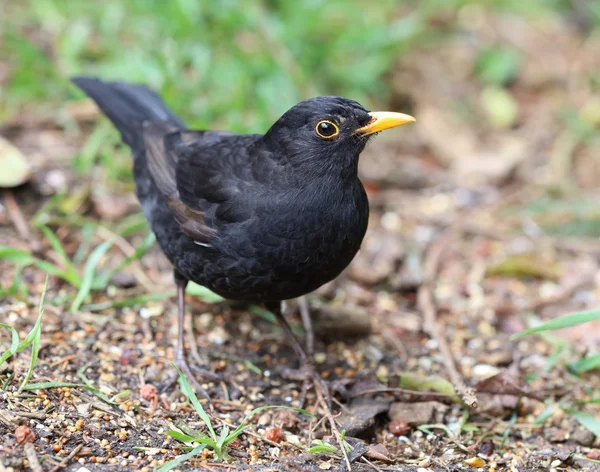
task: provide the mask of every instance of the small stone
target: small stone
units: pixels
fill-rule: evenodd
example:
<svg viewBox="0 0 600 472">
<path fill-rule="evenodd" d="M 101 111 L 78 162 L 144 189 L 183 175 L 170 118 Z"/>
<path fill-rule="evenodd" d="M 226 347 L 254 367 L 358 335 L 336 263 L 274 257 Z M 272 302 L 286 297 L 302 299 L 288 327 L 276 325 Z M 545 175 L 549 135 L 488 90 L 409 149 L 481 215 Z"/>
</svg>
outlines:
<svg viewBox="0 0 600 472">
<path fill-rule="evenodd" d="M 427 402 L 417 402 L 411 403 L 397 402 L 393 403 L 389 411 L 389 416 L 391 420 L 401 419 L 411 426 L 418 426 L 423 424 L 440 423 L 449 407 L 439 402 L 431 401 Z"/>
<path fill-rule="evenodd" d="M 265 412 L 259 417 L 258 421 L 257 421 L 260 426 L 265 426 L 270 424 L 271 422 L 271 415 L 269 412 Z"/>
<path fill-rule="evenodd" d="M 587 447 L 591 447 L 595 440 L 595 436 L 592 432 L 587 429 L 583 428 L 577 428 L 575 432 L 571 435 L 571 439 L 583 446 Z"/>
<path fill-rule="evenodd" d="M 26 425 L 21 425 L 16 428 L 15 432 L 15 436 L 19 444 L 27 443 L 31 443 L 35 441 L 36 437 L 32 430 Z"/>
<path fill-rule="evenodd" d="M 145 400 L 149 401 L 154 400 L 158 398 L 158 391 L 156 387 L 150 384 L 145 384 L 140 387 L 140 394 Z"/>
<path fill-rule="evenodd" d="M 265 433 L 265 437 L 267 440 L 279 443 L 285 438 L 284 434 L 282 430 L 278 428 L 268 428 Z"/>
<path fill-rule="evenodd" d="M 473 367 L 472 372 L 474 376 L 482 378 L 486 378 L 491 377 L 498 374 L 501 370 L 496 367 L 488 364 L 478 364 Z"/>
<path fill-rule="evenodd" d="M 552 461 L 550 465 L 553 468 L 555 468 L 561 465 L 562 463 L 562 461 L 558 459 L 557 459 L 553 461 Z"/>
<path fill-rule="evenodd" d="M 314 354 L 313 359 L 316 364 L 324 364 L 326 361 L 327 357 L 326 353 L 322 352 L 318 352 Z"/>
<path fill-rule="evenodd" d="M 224 344 L 228 341 L 230 336 L 228 332 L 224 328 L 220 326 L 216 326 L 208 333 L 207 337 L 209 342 L 214 345 L 220 346 Z"/>
<path fill-rule="evenodd" d="M 111 283 L 120 288 L 131 288 L 136 286 L 137 282 L 135 275 L 123 272 L 119 272 L 112 277 Z"/>
</svg>

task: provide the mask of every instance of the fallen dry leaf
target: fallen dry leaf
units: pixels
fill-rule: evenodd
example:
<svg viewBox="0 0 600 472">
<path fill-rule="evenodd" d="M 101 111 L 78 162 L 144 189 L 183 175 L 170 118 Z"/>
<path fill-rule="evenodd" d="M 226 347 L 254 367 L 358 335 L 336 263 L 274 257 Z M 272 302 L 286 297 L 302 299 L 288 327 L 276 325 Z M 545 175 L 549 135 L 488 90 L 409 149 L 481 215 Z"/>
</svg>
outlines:
<svg viewBox="0 0 600 472">
<path fill-rule="evenodd" d="M 31 167 L 27 159 L 18 148 L 7 140 L 0 136 L 0 187 L 5 188 L 12 188 L 21 185 L 29 180 L 31 176 Z"/>
<path fill-rule="evenodd" d="M 370 444 L 367 451 L 365 452 L 365 456 L 373 459 L 380 460 L 390 462 L 393 460 L 389 456 L 389 452 L 386 447 L 382 444 Z"/>
<path fill-rule="evenodd" d="M 401 420 L 405 421 L 408 425 L 417 426 L 434 423 L 441 423 L 445 414 L 448 409 L 448 406 L 436 401 L 428 401 L 426 402 L 416 402 L 412 403 L 398 402 L 392 404 L 388 414 L 392 421 Z"/>
<path fill-rule="evenodd" d="M 504 370 L 493 376 L 478 382 L 475 386 L 476 391 L 482 393 L 486 393 L 498 395 L 524 396 L 538 400 L 543 402 L 543 395 L 530 389 L 521 379 L 515 377 L 506 370 Z"/>
</svg>

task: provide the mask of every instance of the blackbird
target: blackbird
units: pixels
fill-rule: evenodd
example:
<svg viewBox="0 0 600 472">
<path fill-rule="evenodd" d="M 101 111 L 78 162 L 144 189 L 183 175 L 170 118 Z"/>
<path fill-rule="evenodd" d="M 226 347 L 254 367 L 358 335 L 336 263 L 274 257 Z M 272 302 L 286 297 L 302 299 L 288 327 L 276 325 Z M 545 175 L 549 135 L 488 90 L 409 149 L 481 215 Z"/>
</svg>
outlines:
<svg viewBox="0 0 600 472">
<path fill-rule="evenodd" d="M 369 209 L 367 197 L 357 173 L 359 156 L 372 136 L 381 131 L 415 121 L 413 117 L 401 113 L 371 112 L 355 101 L 337 96 L 321 96 L 300 102 L 282 115 L 265 134 L 236 134 L 224 131 L 190 130 L 153 91 L 145 86 L 120 82 L 107 82 L 88 77 L 74 77 L 73 82 L 93 99 L 118 130 L 133 154 L 137 198 L 161 248 L 173 265 L 178 298 L 178 339 L 175 363 L 193 381 L 195 388 L 206 394 L 191 372 L 210 378 L 212 374 L 187 361 L 184 351 L 184 289 L 190 280 L 206 287 L 228 299 L 262 303 L 273 313 L 288 337 L 299 359 L 303 375 L 295 377 L 321 382 L 282 314 L 282 301 L 302 296 L 335 278 L 351 261 L 359 249 L 367 228 Z"/>
</svg>

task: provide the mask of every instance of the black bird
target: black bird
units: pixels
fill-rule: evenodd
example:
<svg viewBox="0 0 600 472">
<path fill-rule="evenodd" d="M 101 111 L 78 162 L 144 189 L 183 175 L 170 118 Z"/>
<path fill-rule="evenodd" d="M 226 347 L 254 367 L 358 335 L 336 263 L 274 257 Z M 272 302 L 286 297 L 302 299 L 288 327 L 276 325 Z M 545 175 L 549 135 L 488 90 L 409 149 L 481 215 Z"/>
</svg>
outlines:
<svg viewBox="0 0 600 472">
<path fill-rule="evenodd" d="M 355 101 L 335 96 L 321 96 L 301 102 L 290 109 L 264 134 L 241 135 L 223 131 L 189 130 L 153 91 L 143 86 L 119 82 L 105 82 L 95 78 L 77 77 L 72 81 L 92 98 L 120 132 L 123 140 L 132 150 L 137 197 L 161 248 L 173 265 L 178 297 L 178 341 L 175 363 L 190 379 L 194 378 L 184 353 L 184 289 L 190 280 L 207 287 L 225 298 L 263 303 L 274 314 L 289 338 L 305 373 L 314 381 L 320 381 L 282 315 L 280 302 L 304 295 L 333 279 L 349 264 L 359 249 L 367 228 L 369 209 L 367 196 L 357 174 L 358 158 L 370 138 L 379 131 L 413 122 L 415 118 L 401 113 L 371 112 Z M 194 365 L 194 373 L 205 375 L 210 374 Z M 205 394 L 197 381 L 193 385 Z"/>
</svg>

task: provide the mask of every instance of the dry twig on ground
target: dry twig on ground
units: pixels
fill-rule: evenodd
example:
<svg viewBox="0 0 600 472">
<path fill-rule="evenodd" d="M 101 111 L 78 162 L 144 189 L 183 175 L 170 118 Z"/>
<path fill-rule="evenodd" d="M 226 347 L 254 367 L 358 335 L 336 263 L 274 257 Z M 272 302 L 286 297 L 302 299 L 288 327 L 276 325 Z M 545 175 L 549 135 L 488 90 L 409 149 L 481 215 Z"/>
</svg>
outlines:
<svg viewBox="0 0 600 472">
<path fill-rule="evenodd" d="M 433 294 L 433 288 L 440 264 L 441 257 L 451 242 L 455 239 L 455 235 L 458 231 L 456 227 L 451 227 L 435 240 L 427 252 L 424 265 L 424 278 L 418 292 L 418 304 L 424 316 L 424 329 L 427 334 L 436 341 L 442 356 L 443 361 L 451 381 L 457 392 L 468 406 L 472 408 L 477 408 L 477 398 L 474 390 L 466 386 L 456 366 L 452 353 L 444 336 L 439 321 L 436 316 L 437 312 Z"/>
</svg>

